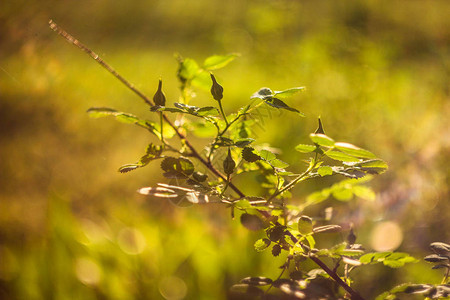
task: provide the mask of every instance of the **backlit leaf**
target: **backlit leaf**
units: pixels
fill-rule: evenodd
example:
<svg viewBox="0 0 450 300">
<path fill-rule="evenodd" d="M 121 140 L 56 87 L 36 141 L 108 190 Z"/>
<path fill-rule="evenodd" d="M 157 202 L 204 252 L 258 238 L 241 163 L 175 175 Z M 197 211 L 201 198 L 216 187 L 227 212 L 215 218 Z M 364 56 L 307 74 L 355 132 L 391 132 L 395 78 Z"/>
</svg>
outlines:
<svg viewBox="0 0 450 300">
<path fill-rule="evenodd" d="M 367 150 L 358 147 L 349 143 L 337 142 L 334 146 L 341 151 L 352 156 L 354 156 L 360 158 L 377 158 L 374 154 Z"/>
<path fill-rule="evenodd" d="M 180 61 L 179 69 L 178 72 L 178 76 L 183 79 L 186 80 L 190 80 L 194 78 L 200 69 L 196 61 L 190 58 L 185 58 Z"/>
<path fill-rule="evenodd" d="M 333 173 L 333 171 L 331 167 L 329 166 L 321 166 L 320 168 L 319 166 L 318 173 L 321 177 L 322 176 L 332 175 Z"/>
<path fill-rule="evenodd" d="M 232 61 L 239 55 L 236 54 L 230 54 L 226 55 L 214 55 L 207 58 L 205 60 L 203 64 L 203 68 L 207 70 L 216 70 L 224 67 Z"/>
<path fill-rule="evenodd" d="M 346 162 L 358 162 L 361 160 L 353 156 L 347 154 L 343 152 L 331 150 L 326 152 L 325 151 L 325 155 L 335 160 Z"/>
<path fill-rule="evenodd" d="M 303 153 L 308 153 L 313 152 L 316 148 L 316 146 L 314 145 L 300 144 L 296 146 L 295 149 L 296 150 Z"/>
<path fill-rule="evenodd" d="M 256 241 L 254 246 L 256 251 L 260 252 L 263 251 L 269 247 L 271 242 L 269 239 L 263 238 L 265 239 L 260 239 Z"/>
<path fill-rule="evenodd" d="M 318 133 L 318 134 L 313 133 L 311 134 L 310 135 L 310 139 L 315 143 L 321 146 L 330 147 L 334 146 L 334 142 L 335 143 L 333 139 L 323 134 Z"/>
<path fill-rule="evenodd" d="M 302 234 L 304 235 L 309 234 L 313 232 L 313 225 L 312 220 L 310 217 L 306 216 L 301 216 L 298 221 L 298 231 Z"/>
<path fill-rule="evenodd" d="M 292 96 L 306 89 L 304 88 L 306 87 L 296 87 L 281 91 L 274 91 L 274 96 L 279 98 L 284 99 Z"/>
</svg>

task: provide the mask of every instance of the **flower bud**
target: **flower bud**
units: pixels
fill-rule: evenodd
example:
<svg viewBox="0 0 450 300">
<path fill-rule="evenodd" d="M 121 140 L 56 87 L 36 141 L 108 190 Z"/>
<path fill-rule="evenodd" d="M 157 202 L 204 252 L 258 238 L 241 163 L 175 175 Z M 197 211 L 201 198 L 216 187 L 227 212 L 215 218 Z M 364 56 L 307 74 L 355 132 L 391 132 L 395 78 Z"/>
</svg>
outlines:
<svg viewBox="0 0 450 300">
<path fill-rule="evenodd" d="M 218 101 L 220 101 L 223 97 L 223 87 L 219 84 L 217 82 L 213 74 L 212 73 L 210 74 L 213 84 L 211 88 L 211 93 L 214 99 Z"/>
<path fill-rule="evenodd" d="M 162 81 L 161 79 L 159 80 L 158 89 L 155 94 L 153 98 L 153 100 L 156 106 L 165 106 L 166 99 L 164 94 L 162 91 Z"/>
</svg>

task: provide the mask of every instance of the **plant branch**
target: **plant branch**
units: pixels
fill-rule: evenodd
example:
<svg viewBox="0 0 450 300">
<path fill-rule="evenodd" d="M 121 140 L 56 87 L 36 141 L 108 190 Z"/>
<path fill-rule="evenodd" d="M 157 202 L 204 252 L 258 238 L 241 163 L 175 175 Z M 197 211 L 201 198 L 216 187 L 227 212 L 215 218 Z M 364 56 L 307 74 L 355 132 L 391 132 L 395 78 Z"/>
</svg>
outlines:
<svg viewBox="0 0 450 300">
<path fill-rule="evenodd" d="M 51 29 L 61 36 L 68 42 L 74 45 L 87 54 L 97 62 L 110 73 L 141 98 L 144 102 L 150 106 L 154 106 L 154 103 L 144 94 L 140 91 L 131 83 L 123 77 L 94 52 L 56 24 L 50 19 L 49 24 Z M 204 165 L 215 175 L 220 178 L 225 182 L 227 182 L 229 187 L 235 191 L 241 198 L 245 198 L 245 194 L 216 169 L 212 164 L 204 159 L 186 137 L 172 122 L 167 116 L 166 114 L 160 113 L 165 122 L 174 129 L 178 137 L 185 142 L 186 146 L 190 149 L 192 156 L 196 158 Z M 351 295 L 351 299 L 356 300 L 365 300 L 361 296 L 343 281 L 340 277 L 315 255 L 311 254 L 309 257 L 342 287 Z M 309 174 L 316 164 L 315 163 L 311 166 L 305 172 L 294 179 L 294 180 L 272 196 L 271 199 L 291 188 Z M 266 211 L 259 211 L 264 217 L 268 218 L 272 215 Z M 292 239 L 295 243 L 299 240 L 290 233 Z"/>
<path fill-rule="evenodd" d="M 110 73 L 141 98 L 144 102 L 150 106 L 154 106 L 154 103 L 131 83 L 123 77 L 97 54 L 79 41 L 74 37 L 56 24 L 53 20 L 49 20 L 49 24 L 50 28 L 67 41 L 86 53 Z M 226 182 L 226 177 L 217 170 L 212 164 L 207 162 L 187 139 L 185 135 L 177 128 L 167 116 L 166 114 L 161 114 L 165 122 L 174 129 L 178 137 L 185 142 L 186 145 L 190 150 L 193 156 L 209 169 L 212 173 Z M 235 191 L 240 197 L 246 197 L 231 181 L 228 186 Z"/>
</svg>

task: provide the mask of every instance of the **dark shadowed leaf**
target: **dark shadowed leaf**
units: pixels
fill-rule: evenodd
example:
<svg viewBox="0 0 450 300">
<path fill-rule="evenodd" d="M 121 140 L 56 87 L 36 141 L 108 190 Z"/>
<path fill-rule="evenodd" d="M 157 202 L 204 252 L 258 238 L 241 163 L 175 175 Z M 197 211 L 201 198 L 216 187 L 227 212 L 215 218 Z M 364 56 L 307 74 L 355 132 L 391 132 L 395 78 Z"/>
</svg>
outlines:
<svg viewBox="0 0 450 300">
<path fill-rule="evenodd" d="M 281 225 L 277 225 L 267 230 L 267 234 L 270 240 L 274 242 L 276 242 L 283 238 L 285 231 L 285 227 Z"/>
<path fill-rule="evenodd" d="M 236 140 L 234 145 L 241 148 L 248 146 L 250 144 L 256 140 L 252 138 L 242 138 L 237 140 Z"/>
<path fill-rule="evenodd" d="M 262 88 L 251 96 L 251 99 L 256 98 L 262 99 L 263 100 L 267 98 L 269 98 L 273 96 L 273 93 L 271 89 L 266 87 L 264 87 Z"/>
<path fill-rule="evenodd" d="M 274 287 L 276 287 L 282 291 L 283 293 L 288 295 L 294 299 L 305 299 L 308 297 L 307 296 L 304 291 L 300 288 L 299 284 L 295 281 L 287 279 L 277 279 L 273 284 Z"/>
<path fill-rule="evenodd" d="M 251 147 L 245 147 L 242 151 L 242 157 L 245 161 L 250 162 L 255 162 L 261 159 L 261 158 L 257 153 L 255 149 Z"/>
<path fill-rule="evenodd" d="M 246 213 L 245 213 L 241 215 L 240 220 L 243 226 L 250 230 L 255 231 L 256 231 L 260 230 L 264 228 L 264 224 L 262 220 L 258 216 Z"/>
<path fill-rule="evenodd" d="M 208 176 L 207 175 L 197 171 L 193 173 L 193 177 L 196 181 L 201 182 L 207 181 L 206 180 Z"/>
<path fill-rule="evenodd" d="M 442 242 L 435 242 L 430 244 L 430 247 L 436 254 L 448 256 L 450 255 L 450 245 Z"/>
<path fill-rule="evenodd" d="M 277 98 L 265 98 L 264 100 L 267 105 L 280 109 L 284 109 L 290 111 L 295 112 L 299 114 L 304 117 L 305 115 L 296 109 L 289 106 L 281 100 Z"/>
<path fill-rule="evenodd" d="M 259 297 L 263 296 L 264 292 L 256 286 L 247 284 L 234 284 L 230 289 L 231 298 L 229 299 L 260 299 Z"/>
<path fill-rule="evenodd" d="M 246 277 L 241 280 L 240 283 L 252 285 L 259 286 L 263 286 L 268 285 L 272 283 L 272 279 L 265 277 Z"/>
<path fill-rule="evenodd" d="M 134 164 L 127 164 L 122 166 L 121 166 L 118 171 L 121 173 L 126 173 L 136 169 L 140 167 L 140 165 Z"/>
<path fill-rule="evenodd" d="M 277 256 L 281 253 L 281 246 L 279 244 L 275 244 L 274 246 L 273 244 L 272 251 L 272 255 L 276 257 Z"/>
<path fill-rule="evenodd" d="M 432 254 L 425 257 L 424 260 L 429 262 L 436 263 L 444 262 L 448 261 L 448 257 L 442 256 L 436 254 Z"/>
</svg>

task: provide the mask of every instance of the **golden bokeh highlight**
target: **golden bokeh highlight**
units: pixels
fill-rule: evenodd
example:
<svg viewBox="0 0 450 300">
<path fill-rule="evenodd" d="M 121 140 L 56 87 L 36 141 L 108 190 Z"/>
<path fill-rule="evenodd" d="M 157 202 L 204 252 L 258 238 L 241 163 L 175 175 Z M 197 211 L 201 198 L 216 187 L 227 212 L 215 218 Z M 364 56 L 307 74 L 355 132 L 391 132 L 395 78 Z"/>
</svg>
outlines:
<svg viewBox="0 0 450 300">
<path fill-rule="evenodd" d="M 84 257 L 76 259 L 75 264 L 75 273 L 78 280 L 87 285 L 96 285 L 100 282 L 101 278 L 101 270 L 99 266 L 95 261 L 87 257 Z"/>
<path fill-rule="evenodd" d="M 395 222 L 391 221 L 386 221 L 380 223 L 376 225 L 374 229 L 372 230 L 370 240 L 371 246 L 374 250 L 379 251 L 392 251 L 398 248 L 401 244 L 403 240 L 403 232 L 399 225 Z"/>
<path fill-rule="evenodd" d="M 164 299 L 171 300 L 177 300 L 184 299 L 187 293 L 187 288 L 186 284 L 181 278 L 174 276 L 163 277 L 159 284 L 159 290 Z"/>
</svg>

